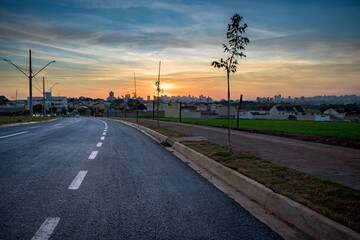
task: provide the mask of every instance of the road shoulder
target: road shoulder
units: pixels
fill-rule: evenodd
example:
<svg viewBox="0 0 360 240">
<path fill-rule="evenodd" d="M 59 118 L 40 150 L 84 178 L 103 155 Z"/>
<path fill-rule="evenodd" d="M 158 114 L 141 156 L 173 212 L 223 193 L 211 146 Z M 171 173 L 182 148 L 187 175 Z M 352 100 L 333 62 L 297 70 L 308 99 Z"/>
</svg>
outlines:
<svg viewBox="0 0 360 240">
<path fill-rule="evenodd" d="M 214 178 L 214 174 L 223 181 L 231 185 L 237 191 L 251 199 L 257 201 L 264 209 L 262 212 L 267 214 L 259 217 L 259 219 L 267 219 L 268 211 L 274 213 L 291 224 L 296 226 L 300 229 L 316 239 L 360 239 L 360 235 L 356 232 L 328 218 L 323 216 L 312 210 L 288 198 L 276 193 L 262 185 L 248 178 L 241 174 L 221 165 L 214 161 L 175 141 L 172 149 L 176 149 L 179 154 L 186 155 L 186 162 L 189 162 L 189 158 L 196 161 L 198 165 L 210 172 L 210 178 Z M 154 131 L 137 124 L 119 121 L 136 128 L 160 142 L 167 142 L 169 146 L 172 140 Z M 289 228 L 285 228 L 284 225 L 275 224 L 275 226 L 269 226 L 275 231 L 280 231 L 279 234 L 287 239 L 298 239 L 302 236 L 307 236 L 300 233 L 290 233 Z M 277 222 L 272 219 L 265 223 L 270 224 Z M 251 207 L 247 208 L 247 211 L 252 212 Z M 199 159 L 203 162 L 199 164 Z M 234 197 L 234 194 L 228 196 Z"/>
</svg>

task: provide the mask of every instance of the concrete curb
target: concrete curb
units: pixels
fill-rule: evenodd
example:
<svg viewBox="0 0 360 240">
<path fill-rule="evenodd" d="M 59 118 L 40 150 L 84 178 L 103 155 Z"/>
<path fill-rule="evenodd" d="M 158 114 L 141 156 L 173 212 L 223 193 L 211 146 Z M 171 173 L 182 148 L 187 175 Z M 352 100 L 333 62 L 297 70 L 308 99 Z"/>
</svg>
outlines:
<svg viewBox="0 0 360 240">
<path fill-rule="evenodd" d="M 56 119 L 45 120 L 30 122 L 25 122 L 13 123 L 0 125 L 0 128 L 10 127 L 22 125 L 37 124 L 35 123 L 49 122 L 57 120 L 59 118 L 54 118 Z"/>
<path fill-rule="evenodd" d="M 161 142 L 165 142 L 170 144 L 174 150 L 178 151 L 182 154 L 221 179 L 226 183 L 230 185 L 248 197 L 254 200 L 279 217 L 292 224 L 315 239 L 321 239 L 338 240 L 342 239 L 346 240 L 355 239 L 360 240 L 360 234 L 351 229 L 332 220 L 296 202 L 282 195 L 275 193 L 270 189 L 259 183 L 209 158 L 198 152 L 155 131 L 134 123 L 119 121 L 125 124 L 141 130 L 156 138 Z"/>
<path fill-rule="evenodd" d="M 360 234 L 298 203 L 282 195 L 275 193 L 270 189 L 255 181 L 209 158 L 180 143 L 176 142 L 173 146 L 174 149 L 180 152 L 185 156 L 189 158 L 196 163 L 221 179 L 228 184 L 232 186 L 245 195 L 254 200 L 279 217 L 292 224 L 315 239 L 332 239 L 336 240 L 341 239 L 360 239 Z"/>
</svg>

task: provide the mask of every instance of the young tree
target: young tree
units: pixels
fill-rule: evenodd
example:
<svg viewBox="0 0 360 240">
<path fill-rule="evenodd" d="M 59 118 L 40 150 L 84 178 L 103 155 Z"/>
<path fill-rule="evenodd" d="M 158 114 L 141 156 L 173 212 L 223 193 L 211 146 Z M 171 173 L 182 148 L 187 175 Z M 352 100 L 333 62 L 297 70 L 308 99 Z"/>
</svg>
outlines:
<svg viewBox="0 0 360 240">
<path fill-rule="evenodd" d="M 250 42 L 248 38 L 243 36 L 242 35 L 247 27 L 247 24 L 239 25 L 243 19 L 240 15 L 236 13 L 231 19 L 231 23 L 228 24 L 226 36 L 228 40 L 228 44 L 223 44 L 224 52 L 231 54 L 225 61 L 222 57 L 219 61 L 213 61 L 211 65 L 215 68 L 225 68 L 227 75 L 228 97 L 228 144 L 229 150 L 231 150 L 231 146 L 230 131 L 231 127 L 230 118 L 230 86 L 229 82 L 230 72 L 235 73 L 237 69 L 237 65 L 238 63 L 237 58 L 247 57 L 241 50 L 245 50 L 245 46 Z"/>
<path fill-rule="evenodd" d="M 157 111 L 157 127 L 159 127 L 159 114 L 160 98 L 161 100 L 160 96 L 160 93 L 164 92 L 162 91 L 164 90 L 160 88 L 160 74 L 161 60 L 159 63 L 159 68 L 158 79 L 155 83 L 157 95 L 157 108 L 156 113 Z"/>
</svg>

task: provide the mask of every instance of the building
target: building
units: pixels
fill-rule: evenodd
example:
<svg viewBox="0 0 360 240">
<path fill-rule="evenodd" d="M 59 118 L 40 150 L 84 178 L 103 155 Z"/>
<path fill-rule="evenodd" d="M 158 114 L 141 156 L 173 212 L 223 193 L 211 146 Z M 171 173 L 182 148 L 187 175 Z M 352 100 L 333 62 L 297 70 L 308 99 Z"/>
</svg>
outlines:
<svg viewBox="0 0 360 240">
<path fill-rule="evenodd" d="M 45 95 L 45 109 L 47 112 L 51 112 L 50 110 L 51 106 L 54 108 L 56 108 L 56 113 L 59 114 L 63 113 L 68 111 L 68 108 L 67 97 L 61 96 L 51 96 L 51 94 L 50 92 L 46 92 Z M 44 104 L 43 97 L 32 97 L 32 102 L 33 106 L 40 105 L 44 106 Z M 29 96 L 27 99 L 28 104 L 30 101 Z"/>
<path fill-rule="evenodd" d="M 126 101 L 130 99 L 131 97 L 131 95 L 129 94 L 125 94 L 125 99 Z"/>
<path fill-rule="evenodd" d="M 219 115 L 219 118 L 227 118 L 228 116 L 228 108 L 229 107 L 225 106 L 219 105 L 221 106 L 218 106 L 215 112 Z M 236 114 L 236 108 L 232 106 L 230 106 L 230 118 L 235 118 Z"/>
<path fill-rule="evenodd" d="M 110 91 L 109 94 L 109 98 L 108 96 L 107 101 L 112 101 L 117 99 L 114 97 L 114 92 Z"/>
<path fill-rule="evenodd" d="M 330 116 L 331 119 L 344 120 L 345 118 L 345 112 L 338 110 L 336 110 L 332 108 L 329 109 L 325 111 L 324 110 L 324 115 L 329 116 Z"/>
<path fill-rule="evenodd" d="M 179 118 L 180 112 L 180 104 L 176 104 L 168 106 L 165 109 L 165 117 L 172 118 Z M 181 111 L 182 118 L 201 118 L 202 115 L 201 112 L 197 112 L 196 110 L 192 110 L 192 109 L 188 107 L 184 107 Z"/>
</svg>

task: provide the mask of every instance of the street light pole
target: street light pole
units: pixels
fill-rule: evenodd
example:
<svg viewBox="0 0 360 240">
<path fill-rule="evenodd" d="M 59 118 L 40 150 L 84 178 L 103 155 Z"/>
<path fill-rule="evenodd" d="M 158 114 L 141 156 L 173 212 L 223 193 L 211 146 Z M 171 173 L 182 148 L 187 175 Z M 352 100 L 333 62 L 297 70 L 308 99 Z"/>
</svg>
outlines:
<svg viewBox="0 0 360 240">
<path fill-rule="evenodd" d="M 33 115 L 33 110 L 32 93 L 32 78 L 33 78 L 32 74 L 32 70 L 31 53 L 31 48 L 29 51 L 29 77 L 28 75 L 29 79 L 29 101 L 30 103 L 29 104 L 30 116 L 32 119 Z"/>
<path fill-rule="evenodd" d="M 51 118 L 53 114 L 52 113 L 52 107 L 53 109 L 52 102 L 52 89 L 54 86 L 59 84 L 60 83 L 56 83 L 54 84 L 49 88 L 51 97 L 51 103 L 50 110 Z"/>
<path fill-rule="evenodd" d="M 43 105 L 44 103 L 43 108 L 43 115 L 45 118 L 46 114 L 46 107 L 45 100 L 46 102 L 45 95 L 45 80 L 43 76 Z"/>
<path fill-rule="evenodd" d="M 27 77 L 29 78 L 29 104 L 30 116 L 32 119 L 33 115 L 33 111 L 32 94 L 32 78 L 35 77 L 35 76 L 49 65 L 52 63 L 55 63 L 55 61 L 52 61 L 50 62 L 41 69 L 35 74 L 33 74 L 32 69 L 31 52 L 31 48 L 29 51 L 29 75 L 26 74 L 23 70 L 9 60 L 8 59 L 4 59 L 0 57 L 1 59 L 17 68 L 20 71 Z"/>
</svg>

